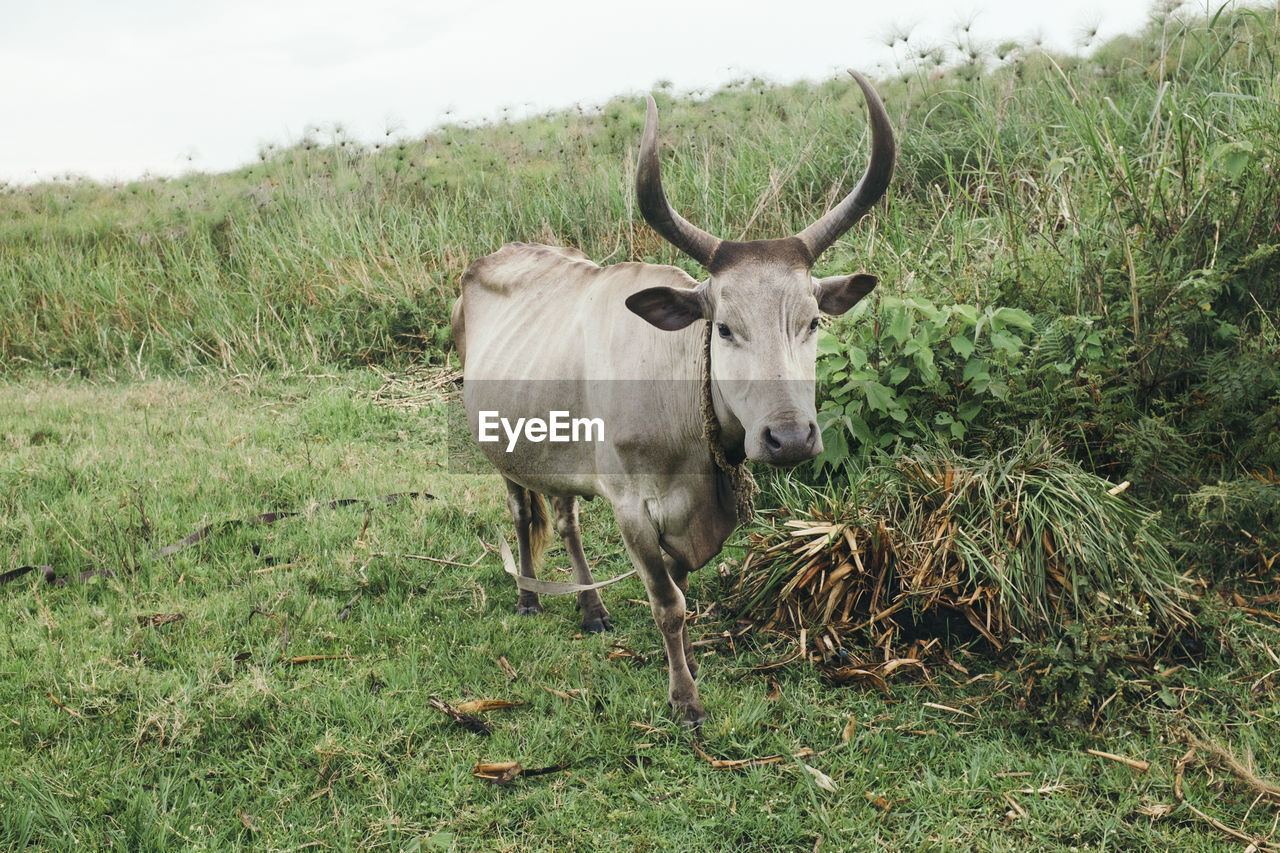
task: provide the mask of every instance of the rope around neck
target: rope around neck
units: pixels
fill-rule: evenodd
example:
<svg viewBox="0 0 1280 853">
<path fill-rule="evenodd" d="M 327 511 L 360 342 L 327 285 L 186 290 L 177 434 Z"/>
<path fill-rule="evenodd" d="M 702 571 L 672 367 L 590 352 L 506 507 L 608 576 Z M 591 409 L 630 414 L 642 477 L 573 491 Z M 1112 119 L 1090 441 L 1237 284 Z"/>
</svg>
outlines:
<svg viewBox="0 0 1280 853">
<path fill-rule="evenodd" d="M 701 390 L 701 401 L 703 420 L 703 433 L 709 447 L 712 460 L 718 469 L 725 475 L 734 494 L 736 510 L 739 524 L 743 524 L 755 518 L 754 499 L 759 489 L 752 474 L 747 468 L 744 460 L 734 464 L 727 459 L 722 444 L 722 428 L 714 410 L 710 372 L 711 358 L 712 322 L 708 320 L 705 328 L 703 344 L 703 355 L 704 359 Z"/>
</svg>

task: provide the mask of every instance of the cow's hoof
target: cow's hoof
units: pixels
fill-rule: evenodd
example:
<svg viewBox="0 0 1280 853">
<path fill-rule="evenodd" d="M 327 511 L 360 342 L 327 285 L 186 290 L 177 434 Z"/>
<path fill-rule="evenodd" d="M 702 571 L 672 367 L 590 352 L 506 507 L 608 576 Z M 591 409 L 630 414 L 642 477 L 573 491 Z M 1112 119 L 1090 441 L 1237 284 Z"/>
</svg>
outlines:
<svg viewBox="0 0 1280 853">
<path fill-rule="evenodd" d="M 675 707 L 677 714 L 682 717 L 680 726 L 692 730 L 700 730 L 707 717 L 706 713 L 700 701 L 696 699 L 691 702 L 682 704 Z"/>
<path fill-rule="evenodd" d="M 587 620 L 583 622 L 583 629 L 589 633 L 601 633 L 613 630 L 611 619 L 607 616 L 600 618 Z"/>
<path fill-rule="evenodd" d="M 685 716 L 681 723 L 681 727 L 694 731 L 700 731 L 707 717 L 706 713 L 699 708 L 696 712 L 690 710 L 685 712 Z"/>
<path fill-rule="evenodd" d="M 516 613 L 521 616 L 533 616 L 539 614 L 543 608 L 538 604 L 534 604 L 532 605 L 518 605 L 516 608 Z"/>
</svg>

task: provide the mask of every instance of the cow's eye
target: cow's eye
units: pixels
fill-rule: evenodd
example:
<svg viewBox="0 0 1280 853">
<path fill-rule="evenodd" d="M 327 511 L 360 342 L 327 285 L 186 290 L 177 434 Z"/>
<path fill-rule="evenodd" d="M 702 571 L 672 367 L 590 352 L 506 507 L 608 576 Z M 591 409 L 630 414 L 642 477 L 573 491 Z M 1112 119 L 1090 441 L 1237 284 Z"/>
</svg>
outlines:
<svg viewBox="0 0 1280 853">
<path fill-rule="evenodd" d="M 717 329 L 718 333 L 721 338 L 727 340 L 732 339 L 733 335 L 729 327 L 723 323 L 717 323 Z"/>
<path fill-rule="evenodd" d="M 820 318 L 815 317 L 809 325 L 809 332 L 811 333 L 817 330 L 820 322 Z"/>
</svg>

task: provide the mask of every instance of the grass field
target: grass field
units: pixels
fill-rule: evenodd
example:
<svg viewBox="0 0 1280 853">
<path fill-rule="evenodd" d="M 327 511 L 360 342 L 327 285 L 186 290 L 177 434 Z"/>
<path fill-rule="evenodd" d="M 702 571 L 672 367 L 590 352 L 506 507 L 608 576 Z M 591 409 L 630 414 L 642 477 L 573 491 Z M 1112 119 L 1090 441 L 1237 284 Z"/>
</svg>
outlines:
<svg viewBox="0 0 1280 853">
<path fill-rule="evenodd" d="M 1128 623 L 1083 619 L 1001 653 L 951 637 L 926 660 L 928 676 L 890 679 L 887 690 L 834 684 L 798 654 L 797 637 L 743 627 L 724 608 L 748 542 L 741 532 L 692 583 L 690 597 L 708 724 L 692 733 L 671 716 L 660 637 L 637 579 L 604 590 L 615 631 L 583 636 L 571 601 L 551 599 L 539 617 L 521 618 L 495 546 L 512 533 L 497 475 L 460 472 L 445 455 L 450 368 L 447 310 L 467 263 L 514 238 L 576 246 L 597 260 L 671 261 L 702 275 L 641 223 L 631 190 L 641 99 L 489 126 L 453 127 L 369 147 L 335 134 L 276 150 L 238 172 L 102 185 L 79 179 L 0 189 L 0 576 L 21 565 L 50 565 L 69 584 L 53 586 L 36 570 L 0 584 L 0 849 L 851 850 L 1274 850 L 1280 847 L 1280 621 L 1274 613 L 1280 566 L 1280 85 L 1280 7 L 1172 17 L 1075 57 L 1013 45 L 947 54 L 903 41 L 901 73 L 878 83 L 900 135 L 898 168 L 887 200 L 824 257 L 818 276 L 869 268 L 883 282 L 864 313 L 830 325 L 824 339 L 821 393 L 850 466 L 930 440 L 978 456 L 1044 435 L 1087 475 L 1119 482 L 1197 594 L 1194 629 L 1140 654 Z M 863 166 L 863 103 L 848 79 L 780 87 L 748 79 L 698 98 L 660 89 L 667 193 L 692 221 L 730 239 L 794 234 L 836 198 Z M 629 568 L 607 505 L 583 505 L 586 546 L 600 579 Z M 784 481 L 764 475 L 763 507 L 823 485 L 823 473 L 799 468 Z M 502 786 L 472 771 L 507 761 L 522 770 Z M 432 700 L 485 719 L 488 733 L 460 724 Z M 553 547 L 545 577 L 568 579 L 567 557 Z M 211 525 L 205 538 L 166 557 L 159 550 Z M 295 510 L 271 524 L 226 523 Z M 468 712 L 484 700 L 518 704 Z M 856 653 L 882 653 L 868 635 Z"/>
<path fill-rule="evenodd" d="M 1227 612 L 1201 659 L 1134 674 L 1099 722 L 1051 719 L 1020 704 L 1013 661 L 993 662 L 960 651 L 926 683 L 896 683 L 889 694 L 827 685 L 805 664 L 759 669 L 793 656 L 789 642 L 761 634 L 701 646 L 709 723 L 698 737 L 676 724 L 667 705 L 660 638 L 634 578 L 605 591 L 617 630 L 584 638 L 570 602 L 558 599 L 534 619 L 514 616 L 514 587 L 489 548 L 510 531 L 495 476 L 450 474 L 442 454 L 443 401 L 426 394 L 416 407 L 375 403 L 383 377 L 363 372 L 99 383 L 34 377 L 0 388 L 4 529 L 34 546 L 29 557 L 67 572 L 109 569 L 115 574 L 55 588 L 28 576 L 4 589 L 0 710 L 0 846 L 78 849 L 273 848 L 828 850 L 1242 849 L 1191 808 L 1250 833 L 1272 833 L 1276 808 L 1202 752 L 1187 764 L 1177 799 L 1175 765 L 1194 735 L 1266 764 L 1280 747 L 1274 693 L 1280 630 Z M 150 554 L 206 524 L 283 507 L 311 508 L 299 517 L 218 533 L 166 559 Z M 604 507 L 585 512 L 584 529 L 601 577 L 624 568 L 615 529 Z M 693 582 L 694 638 L 713 641 L 735 627 L 710 613 L 723 584 L 710 569 Z M 433 696 L 453 705 L 484 698 L 525 704 L 485 713 L 493 734 L 473 734 L 427 704 Z M 558 770 L 498 786 L 470 775 L 476 763 L 505 761 Z M 425 490 L 435 498 L 323 510 L 323 501 Z M 698 750 L 717 761 L 782 757 L 776 764 L 717 770 Z M 1151 764 L 1146 772 L 1085 752 L 1091 748 Z M 548 563 L 565 573 L 568 560 L 554 551 Z"/>
</svg>

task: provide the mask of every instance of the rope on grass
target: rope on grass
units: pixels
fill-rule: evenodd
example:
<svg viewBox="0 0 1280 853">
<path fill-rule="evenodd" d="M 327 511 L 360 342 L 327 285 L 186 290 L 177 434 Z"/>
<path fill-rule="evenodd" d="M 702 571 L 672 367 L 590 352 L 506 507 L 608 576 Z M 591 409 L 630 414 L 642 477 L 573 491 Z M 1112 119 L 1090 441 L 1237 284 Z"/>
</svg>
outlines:
<svg viewBox="0 0 1280 853">
<path fill-rule="evenodd" d="M 744 524 L 752 520 L 755 514 L 754 497 L 760 491 L 753 475 L 747 468 L 744 460 L 734 464 L 729 461 L 722 446 L 722 427 L 715 413 L 711 385 L 711 347 L 712 323 L 708 320 L 705 327 L 703 343 L 703 365 L 701 389 L 701 401 L 704 437 L 709 445 L 711 457 L 716 466 L 726 477 L 735 496 L 738 522 Z"/>
</svg>

